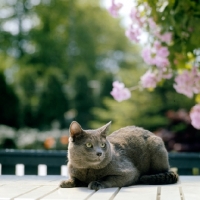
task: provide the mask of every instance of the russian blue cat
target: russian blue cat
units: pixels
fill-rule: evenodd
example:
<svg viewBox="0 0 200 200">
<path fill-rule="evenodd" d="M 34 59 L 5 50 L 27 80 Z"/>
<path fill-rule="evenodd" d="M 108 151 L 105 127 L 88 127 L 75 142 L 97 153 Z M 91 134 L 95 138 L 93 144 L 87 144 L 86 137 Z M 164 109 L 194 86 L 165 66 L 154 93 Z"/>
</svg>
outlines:
<svg viewBox="0 0 200 200">
<path fill-rule="evenodd" d="M 83 130 L 79 124 L 75 121 L 70 124 L 70 134 L 68 150 L 68 163 L 69 179 L 60 183 L 60 187 L 64 188 L 79 187 L 87 187 L 96 190 L 104 188 L 129 186 L 140 183 L 147 184 L 170 184 L 178 182 L 178 175 L 174 172 L 170 170 L 168 159 L 168 154 L 161 138 L 146 130 L 135 126 L 128 126 L 120 129 L 107 136 L 111 122 L 108 123 L 100 128 L 93 130 Z"/>
</svg>

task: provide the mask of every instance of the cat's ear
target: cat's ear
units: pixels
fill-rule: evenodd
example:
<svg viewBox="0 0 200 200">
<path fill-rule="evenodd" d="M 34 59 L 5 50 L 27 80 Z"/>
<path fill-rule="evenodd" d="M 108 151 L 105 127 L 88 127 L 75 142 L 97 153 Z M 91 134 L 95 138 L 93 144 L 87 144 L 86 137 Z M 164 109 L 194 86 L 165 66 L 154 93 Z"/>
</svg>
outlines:
<svg viewBox="0 0 200 200">
<path fill-rule="evenodd" d="M 80 136 L 83 132 L 83 131 L 79 123 L 75 121 L 73 121 L 70 125 L 69 131 L 70 129 L 70 135 L 73 139 L 73 140 L 78 136 Z"/>
<path fill-rule="evenodd" d="M 105 125 L 100 128 L 101 134 L 102 136 L 106 136 L 108 134 L 110 125 L 111 123 L 111 121 L 109 122 Z"/>
</svg>

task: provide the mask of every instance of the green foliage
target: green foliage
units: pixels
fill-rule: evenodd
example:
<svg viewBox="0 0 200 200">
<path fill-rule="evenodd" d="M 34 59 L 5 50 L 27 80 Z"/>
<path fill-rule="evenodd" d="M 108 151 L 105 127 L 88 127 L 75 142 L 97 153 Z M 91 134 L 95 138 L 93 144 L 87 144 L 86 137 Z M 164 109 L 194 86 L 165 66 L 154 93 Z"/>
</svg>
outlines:
<svg viewBox="0 0 200 200">
<path fill-rule="evenodd" d="M 38 124 L 40 128 L 43 126 L 47 125 L 49 122 L 58 121 L 61 123 L 64 121 L 64 115 L 66 111 L 67 111 L 69 106 L 67 103 L 68 101 L 63 89 L 63 84 L 62 80 L 63 78 L 59 70 L 58 70 L 54 68 L 48 70 L 45 74 L 44 81 L 44 86 L 40 96 L 39 106 L 38 110 L 37 117 Z"/>
<path fill-rule="evenodd" d="M 141 5 L 146 2 L 150 5 L 151 12 L 149 12 L 149 17 L 152 17 L 156 23 L 161 27 L 162 32 L 167 32 L 169 31 L 173 33 L 173 43 L 169 44 L 170 56 L 169 56 L 171 63 L 171 67 L 176 70 L 185 69 L 191 68 L 191 61 L 198 62 L 200 41 L 199 37 L 200 27 L 198 26 L 200 17 L 200 4 L 199 0 L 186 0 L 182 1 L 176 0 L 137 0 L 138 4 Z"/>
<path fill-rule="evenodd" d="M 5 1 L 0 1 L 0 9 L 5 11 L 0 20 L 0 56 L 5 58 L 6 62 L 2 63 L 1 69 L 6 72 L 6 82 L 2 87 L 6 88 L 9 80 L 15 94 L 15 98 L 19 100 L 19 105 L 14 104 L 18 110 L 16 118 L 18 122 L 8 124 L 17 127 L 34 127 L 42 129 L 48 129 L 56 121 L 59 123 L 61 128 L 68 127 L 70 122 L 75 119 L 79 121 L 83 126 L 88 127 L 90 120 L 98 119 L 91 111 L 93 107 L 104 107 L 102 98 L 110 96 L 110 92 L 115 72 L 119 68 L 123 66 L 125 68 L 130 65 L 130 54 L 138 55 L 137 49 L 132 46 L 124 35 L 124 29 L 119 26 L 119 22 L 111 17 L 106 10 L 100 8 L 99 3 L 92 0 L 68 0 L 64 1 L 48 0 L 50 1 L 41 0 L 37 5 L 34 1 L 26 0 L 19 0 L 12 3 Z M 138 56 L 133 56 L 136 61 Z"/>
</svg>

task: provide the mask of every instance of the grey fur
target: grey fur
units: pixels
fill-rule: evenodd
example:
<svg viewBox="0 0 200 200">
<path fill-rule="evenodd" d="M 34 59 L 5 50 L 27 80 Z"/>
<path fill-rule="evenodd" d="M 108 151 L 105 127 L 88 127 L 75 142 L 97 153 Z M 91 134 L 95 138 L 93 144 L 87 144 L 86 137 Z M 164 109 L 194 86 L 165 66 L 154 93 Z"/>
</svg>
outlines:
<svg viewBox="0 0 200 200">
<path fill-rule="evenodd" d="M 120 129 L 114 132 L 110 135 L 106 136 L 111 122 L 96 130 L 83 130 L 77 122 L 72 122 L 70 126 L 70 136 L 68 150 L 68 169 L 70 177 L 69 180 L 61 182 L 60 187 L 64 188 L 86 186 L 90 189 L 98 190 L 104 188 L 130 186 L 140 182 L 148 184 L 166 184 L 178 182 L 178 175 L 169 171 L 168 154 L 163 143 L 162 139 L 150 132 L 141 128 L 133 126 L 128 126 Z M 89 148 L 85 145 L 91 146 L 87 143 L 93 144 L 91 148 Z M 105 148 L 100 146 L 105 143 Z"/>
</svg>

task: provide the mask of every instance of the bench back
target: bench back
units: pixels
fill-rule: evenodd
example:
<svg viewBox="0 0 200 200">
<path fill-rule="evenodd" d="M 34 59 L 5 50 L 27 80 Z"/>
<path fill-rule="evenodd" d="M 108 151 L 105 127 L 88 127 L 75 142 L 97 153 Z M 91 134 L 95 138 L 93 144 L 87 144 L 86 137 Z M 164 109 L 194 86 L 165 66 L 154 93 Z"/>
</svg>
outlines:
<svg viewBox="0 0 200 200">
<path fill-rule="evenodd" d="M 15 175 L 13 174 L 20 175 L 67 175 L 67 171 L 66 167 L 67 161 L 67 151 L 54 151 L 32 150 L 0 150 L 0 174 L 7 175 Z M 169 157 L 170 167 L 177 168 L 179 175 L 195 175 L 199 174 L 200 162 L 200 153 L 169 153 Z"/>
</svg>

